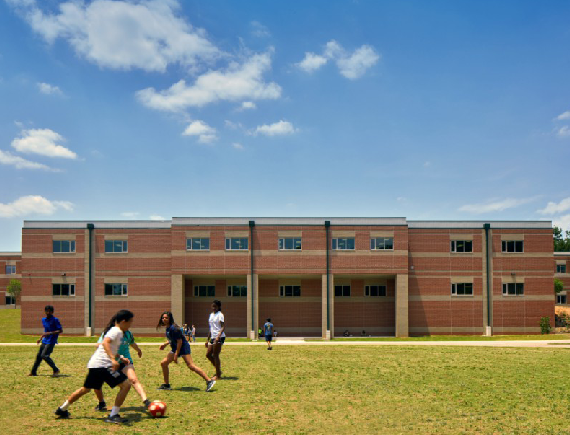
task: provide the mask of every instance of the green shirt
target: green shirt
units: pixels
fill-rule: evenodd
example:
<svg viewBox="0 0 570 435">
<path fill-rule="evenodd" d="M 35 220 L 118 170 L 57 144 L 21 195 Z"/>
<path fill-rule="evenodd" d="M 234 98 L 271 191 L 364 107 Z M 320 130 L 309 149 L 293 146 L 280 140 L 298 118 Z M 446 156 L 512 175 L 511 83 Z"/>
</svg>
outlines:
<svg viewBox="0 0 570 435">
<path fill-rule="evenodd" d="M 123 338 L 120 345 L 118 349 L 118 354 L 123 356 L 129 359 L 132 364 L 133 360 L 130 354 L 130 345 L 134 343 L 134 338 L 133 334 L 129 331 L 124 331 Z M 104 338 L 102 333 L 97 343 L 102 343 Z"/>
</svg>

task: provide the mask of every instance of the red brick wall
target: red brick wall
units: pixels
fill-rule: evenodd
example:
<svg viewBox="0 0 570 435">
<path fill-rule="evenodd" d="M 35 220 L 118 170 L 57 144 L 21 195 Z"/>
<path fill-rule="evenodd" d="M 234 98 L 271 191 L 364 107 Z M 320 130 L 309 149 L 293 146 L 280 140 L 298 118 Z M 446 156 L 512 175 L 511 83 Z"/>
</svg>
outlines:
<svg viewBox="0 0 570 435">
<path fill-rule="evenodd" d="M 13 306 L 6 306 L 6 294 L 7 296 L 6 288 L 12 279 L 17 279 L 21 281 L 21 271 L 22 267 L 21 262 L 21 255 L 16 253 L 12 255 L 0 255 L 0 307 L 7 307 L 8 308 Z M 6 265 L 16 265 L 16 274 L 6 274 Z M 21 301 L 21 295 L 16 302 L 17 305 L 20 305 Z"/>
</svg>

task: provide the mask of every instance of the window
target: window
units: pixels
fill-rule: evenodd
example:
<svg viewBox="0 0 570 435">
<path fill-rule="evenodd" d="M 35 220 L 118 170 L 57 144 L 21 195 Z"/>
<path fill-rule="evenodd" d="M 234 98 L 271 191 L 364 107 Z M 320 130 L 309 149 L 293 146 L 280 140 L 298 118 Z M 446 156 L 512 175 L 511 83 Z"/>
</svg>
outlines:
<svg viewBox="0 0 570 435">
<path fill-rule="evenodd" d="M 105 287 L 105 296 L 127 296 L 128 294 L 128 284 L 117 283 L 107 284 L 106 282 Z"/>
<path fill-rule="evenodd" d="M 565 295 L 557 295 L 556 298 L 557 296 L 556 304 L 566 304 L 567 302 L 567 296 Z"/>
<path fill-rule="evenodd" d="M 351 291 L 351 286 L 349 285 L 335 285 L 335 297 L 350 297 Z"/>
<path fill-rule="evenodd" d="M 75 296 L 75 284 L 52 284 L 52 295 L 55 296 Z"/>
<path fill-rule="evenodd" d="M 454 283 L 452 284 L 451 285 L 451 293 L 452 295 L 463 296 L 472 296 L 473 294 L 473 284 L 471 283 Z"/>
<path fill-rule="evenodd" d="M 53 243 L 53 252 L 56 253 L 72 253 L 76 251 L 75 244 L 75 240 L 54 240 Z"/>
<path fill-rule="evenodd" d="M 370 249 L 373 250 L 393 250 L 393 246 L 394 246 L 392 237 L 379 237 L 375 238 L 371 238 Z"/>
<path fill-rule="evenodd" d="M 280 286 L 280 297 L 300 297 L 301 295 L 301 288 L 300 286 L 292 285 L 283 285 L 285 286 Z"/>
<path fill-rule="evenodd" d="M 504 283 L 503 286 L 503 296 L 519 296 L 524 295 L 524 283 L 507 283 L 509 284 Z"/>
<path fill-rule="evenodd" d="M 354 250 L 355 248 L 355 238 L 333 238 L 332 241 L 332 249 L 335 250 Z"/>
<path fill-rule="evenodd" d="M 7 275 L 16 274 L 16 266 L 14 265 L 6 265 L 5 270 L 5 274 Z"/>
<path fill-rule="evenodd" d="M 248 250 L 248 238 L 226 238 L 225 245 L 225 249 L 228 250 Z"/>
<path fill-rule="evenodd" d="M 472 241 L 468 240 L 463 241 L 457 240 L 453 240 L 450 242 L 451 246 L 450 252 L 454 252 L 458 253 L 469 252 L 473 252 L 472 247 Z"/>
<path fill-rule="evenodd" d="M 13 296 L 7 295 L 5 297 L 5 304 L 8 305 L 15 305 L 15 298 Z"/>
<path fill-rule="evenodd" d="M 188 250 L 209 250 L 210 243 L 210 239 L 208 238 L 189 238 L 187 239 L 186 248 Z"/>
<path fill-rule="evenodd" d="M 375 297 L 378 296 L 386 296 L 387 294 L 385 285 L 366 285 L 365 288 L 365 296 Z"/>
<path fill-rule="evenodd" d="M 228 291 L 228 296 L 235 297 L 246 297 L 247 295 L 247 286 L 245 285 L 233 285 L 227 287 Z"/>
<path fill-rule="evenodd" d="M 301 250 L 302 248 L 302 243 L 301 238 L 279 238 L 278 245 L 278 249 L 281 250 Z"/>
<path fill-rule="evenodd" d="M 124 253 L 128 252 L 128 242 L 125 240 L 105 240 L 105 253 Z"/>
<path fill-rule="evenodd" d="M 198 286 L 194 286 L 194 296 L 199 297 L 214 297 L 215 295 L 215 285 L 200 285 Z"/>
<path fill-rule="evenodd" d="M 556 273 L 566 273 L 566 265 L 564 264 L 557 264 L 556 267 Z"/>
<path fill-rule="evenodd" d="M 524 252 L 524 241 L 502 241 L 502 252 L 509 252 L 507 253 L 515 252 L 520 253 Z"/>
</svg>

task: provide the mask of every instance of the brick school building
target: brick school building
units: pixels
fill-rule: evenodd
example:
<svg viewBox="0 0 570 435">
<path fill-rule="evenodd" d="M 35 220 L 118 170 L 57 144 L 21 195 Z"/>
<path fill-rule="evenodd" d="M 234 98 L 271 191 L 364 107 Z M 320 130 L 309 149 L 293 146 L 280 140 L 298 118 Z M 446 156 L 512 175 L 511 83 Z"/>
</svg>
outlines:
<svg viewBox="0 0 570 435">
<path fill-rule="evenodd" d="M 22 282 L 22 333 L 41 333 L 38 321 L 46 304 L 53 304 L 67 334 L 99 333 L 117 309 L 129 309 L 135 313 L 135 334 L 156 334 L 155 327 L 163 310 L 171 310 L 177 323 L 195 324 L 198 336 L 206 336 L 212 299 L 221 299 L 228 337 L 254 337 L 259 326 L 271 317 L 279 336 L 338 337 L 344 334 L 374 336 L 520 334 L 540 333 L 539 318 L 547 316 L 554 322 L 555 299 L 553 281 L 559 259 L 553 256 L 552 224 L 548 221 L 411 221 L 404 218 L 176 218 L 166 221 L 25 221 L 22 232 L 21 278 Z"/>
</svg>

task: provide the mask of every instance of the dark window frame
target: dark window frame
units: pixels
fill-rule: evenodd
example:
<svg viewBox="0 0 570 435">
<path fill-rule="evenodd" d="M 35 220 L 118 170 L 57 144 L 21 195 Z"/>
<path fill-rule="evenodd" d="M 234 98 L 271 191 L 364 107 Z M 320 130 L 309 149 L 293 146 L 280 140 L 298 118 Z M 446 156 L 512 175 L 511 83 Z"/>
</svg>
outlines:
<svg viewBox="0 0 570 435">
<path fill-rule="evenodd" d="M 194 285 L 194 297 L 215 297 L 216 290 L 216 286 L 207 284 L 206 285 L 202 284 L 198 284 L 200 285 Z"/>
<path fill-rule="evenodd" d="M 5 274 L 8 275 L 13 275 L 17 274 L 16 269 L 16 265 L 7 265 L 9 264 L 5 265 Z"/>
<path fill-rule="evenodd" d="M 504 253 L 524 253 L 524 240 L 502 240 L 501 244 L 502 246 L 501 252 Z"/>
<path fill-rule="evenodd" d="M 505 296 L 509 297 L 516 296 L 524 296 L 524 283 L 503 283 L 502 286 L 502 295 Z"/>
<path fill-rule="evenodd" d="M 349 285 L 337 284 L 339 285 L 334 285 L 335 298 L 336 297 L 350 297 L 351 295 L 351 287 L 350 283 Z"/>
<path fill-rule="evenodd" d="M 283 251 L 301 251 L 302 249 L 302 237 L 281 237 L 279 238 L 278 239 L 278 250 Z M 287 247 L 289 241 L 290 243 L 291 241 L 291 247 Z"/>
<path fill-rule="evenodd" d="M 451 240 L 450 243 L 450 252 L 455 253 L 472 253 L 473 251 L 473 241 L 471 240 Z"/>
<path fill-rule="evenodd" d="M 393 251 L 394 249 L 394 237 L 372 237 L 370 240 L 370 249 L 373 250 L 377 250 L 382 251 L 389 250 Z M 387 245 L 387 241 L 389 241 L 388 243 Z"/>
<path fill-rule="evenodd" d="M 248 237 L 226 237 L 225 240 L 225 250 L 228 251 L 248 251 L 249 249 L 249 241 Z M 238 243 L 241 247 L 233 247 L 234 242 Z M 245 244 L 245 247 L 241 246 Z"/>
<path fill-rule="evenodd" d="M 210 238 L 208 237 L 192 237 L 186 239 L 186 250 L 189 251 L 209 251 L 210 249 Z M 202 246 L 207 245 L 207 248 Z"/>
<path fill-rule="evenodd" d="M 76 295 L 75 288 L 75 284 L 73 283 L 52 283 L 52 296 L 73 297 Z"/>
<path fill-rule="evenodd" d="M 53 240 L 52 243 L 52 252 L 55 253 L 75 253 L 76 251 L 76 244 L 75 240 Z"/>
<path fill-rule="evenodd" d="M 234 285 L 228 285 L 227 288 L 227 296 L 230 297 L 247 297 L 247 285 L 238 285 L 232 284 Z"/>
<path fill-rule="evenodd" d="M 104 295 L 106 296 L 127 297 L 128 295 L 128 284 L 126 283 L 105 283 L 104 286 Z"/>
<path fill-rule="evenodd" d="M 105 240 L 105 244 L 104 249 L 105 249 L 105 253 L 128 253 L 128 240 Z M 120 250 L 118 250 L 119 246 L 119 242 L 121 244 L 120 246 Z"/>
<path fill-rule="evenodd" d="M 280 285 L 279 292 L 279 296 L 282 297 L 301 297 L 301 286 L 299 285 Z"/>
<path fill-rule="evenodd" d="M 452 283 L 451 286 L 451 295 L 454 296 L 473 296 L 474 294 L 473 283 L 470 283 L 466 282 L 464 283 Z"/>
<path fill-rule="evenodd" d="M 387 295 L 387 285 L 383 284 L 368 284 L 370 285 L 365 285 L 364 290 L 364 296 L 367 297 L 386 297 Z"/>
<path fill-rule="evenodd" d="M 355 242 L 355 237 L 337 237 L 332 239 L 332 244 L 331 248 L 332 250 L 343 251 L 353 251 L 356 249 Z"/>
</svg>

